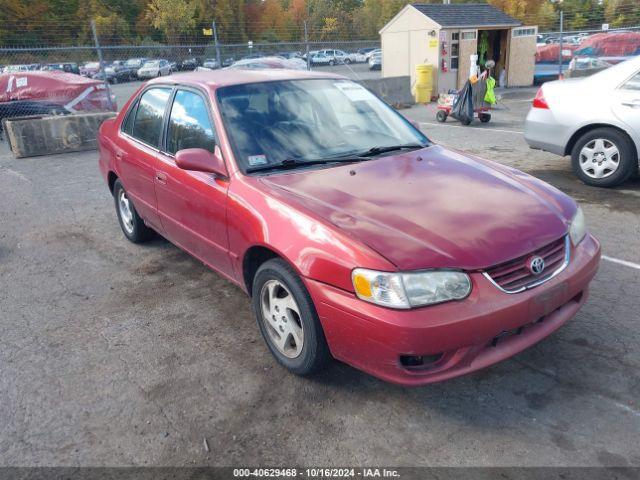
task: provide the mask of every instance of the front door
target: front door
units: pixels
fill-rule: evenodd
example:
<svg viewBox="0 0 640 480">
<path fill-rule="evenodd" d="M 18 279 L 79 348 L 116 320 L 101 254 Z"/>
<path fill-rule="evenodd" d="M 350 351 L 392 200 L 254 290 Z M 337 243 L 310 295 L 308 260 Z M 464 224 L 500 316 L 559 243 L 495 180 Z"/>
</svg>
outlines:
<svg viewBox="0 0 640 480">
<path fill-rule="evenodd" d="M 168 121 L 164 149 L 159 153 L 158 170 L 156 176 L 156 193 L 158 201 L 158 208 L 164 232 L 170 240 L 215 269 L 227 275 L 232 273 L 230 260 L 228 254 L 228 241 L 226 227 L 226 206 L 228 186 L 229 181 L 209 173 L 182 170 L 175 164 L 175 153 L 183 149 L 194 148 L 202 148 L 213 152 L 217 147 L 217 138 L 209 110 L 209 102 L 197 91 L 186 89 L 178 89 L 175 94 Z"/>
<path fill-rule="evenodd" d="M 172 89 L 168 87 L 154 87 L 144 92 L 137 103 L 133 105 L 127 116 L 118 139 L 115 153 L 118 172 L 128 196 L 132 201 L 139 215 L 152 227 L 157 230 L 162 230 L 158 215 L 154 181 L 157 165 L 157 153 L 159 148 L 165 110 L 170 97 Z"/>
</svg>

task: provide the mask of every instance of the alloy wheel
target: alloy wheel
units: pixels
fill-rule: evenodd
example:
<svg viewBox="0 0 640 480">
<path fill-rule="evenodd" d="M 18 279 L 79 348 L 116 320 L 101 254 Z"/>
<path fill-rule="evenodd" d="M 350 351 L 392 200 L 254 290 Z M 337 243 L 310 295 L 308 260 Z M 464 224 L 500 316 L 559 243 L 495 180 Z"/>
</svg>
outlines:
<svg viewBox="0 0 640 480">
<path fill-rule="evenodd" d="M 270 339 L 279 352 L 289 358 L 296 358 L 301 354 L 304 343 L 304 333 L 300 316 L 300 310 L 293 296 L 287 287 L 280 280 L 271 279 L 264 284 L 261 290 L 260 299 L 262 318 Z"/>
</svg>

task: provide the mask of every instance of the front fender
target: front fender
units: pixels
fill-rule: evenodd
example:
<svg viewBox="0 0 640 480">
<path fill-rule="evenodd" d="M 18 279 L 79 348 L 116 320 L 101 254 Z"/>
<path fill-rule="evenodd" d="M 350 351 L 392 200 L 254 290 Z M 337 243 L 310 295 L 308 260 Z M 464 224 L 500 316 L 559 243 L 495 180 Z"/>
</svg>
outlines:
<svg viewBox="0 0 640 480">
<path fill-rule="evenodd" d="M 302 207 L 293 205 L 274 191 L 268 191 L 253 178 L 243 177 L 237 181 L 232 181 L 229 191 L 228 216 L 227 220 L 231 260 L 239 283 L 243 284 L 242 264 L 245 254 L 251 247 L 260 246 L 270 249 L 290 263 L 300 275 L 348 291 L 353 291 L 351 272 L 356 266 L 386 271 L 395 271 L 396 267 L 375 251 L 342 232 L 335 226 Z"/>
</svg>

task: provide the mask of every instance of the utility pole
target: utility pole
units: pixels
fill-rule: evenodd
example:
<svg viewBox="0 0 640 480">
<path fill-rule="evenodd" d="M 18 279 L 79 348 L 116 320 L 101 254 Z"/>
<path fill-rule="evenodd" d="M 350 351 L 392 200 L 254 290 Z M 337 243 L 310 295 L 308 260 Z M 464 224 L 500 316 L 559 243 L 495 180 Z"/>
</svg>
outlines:
<svg viewBox="0 0 640 480">
<path fill-rule="evenodd" d="M 216 23 L 214 20 L 212 23 L 212 27 L 214 39 L 214 44 L 216 52 L 216 57 L 218 64 L 218 68 L 222 68 L 221 56 L 220 51 L 218 40 L 217 30 Z"/>
<path fill-rule="evenodd" d="M 109 84 L 106 75 L 101 47 L 100 46 L 98 37 L 97 33 L 95 20 L 91 19 L 91 27 L 94 41 L 98 56 L 100 69 L 101 74 L 104 82 L 108 97 L 108 101 L 110 106 L 113 111 L 114 107 Z"/>
<path fill-rule="evenodd" d="M 559 79 L 562 78 L 563 62 L 563 51 L 562 53 L 563 47 L 563 11 L 564 10 L 560 9 L 559 26 Z"/>
<path fill-rule="evenodd" d="M 311 63 L 309 46 L 308 29 L 308 24 L 306 20 L 304 22 L 304 31 L 305 39 L 306 55 L 307 69 L 311 71 Z"/>
</svg>

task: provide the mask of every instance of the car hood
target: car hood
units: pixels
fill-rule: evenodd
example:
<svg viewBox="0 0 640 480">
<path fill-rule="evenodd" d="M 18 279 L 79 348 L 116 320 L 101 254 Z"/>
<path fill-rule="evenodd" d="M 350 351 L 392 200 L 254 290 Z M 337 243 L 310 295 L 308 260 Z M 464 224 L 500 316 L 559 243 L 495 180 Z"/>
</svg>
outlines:
<svg viewBox="0 0 640 480">
<path fill-rule="evenodd" d="M 484 160 L 473 158 L 435 145 L 419 151 L 385 157 L 357 164 L 279 174 L 260 178 L 261 182 L 293 206 L 298 206 L 319 216 L 374 250 L 402 270 L 429 268 L 457 268 L 477 270 L 526 254 L 566 234 L 569 221 L 576 208 L 573 200 L 552 187 L 516 170 Z"/>
</svg>

